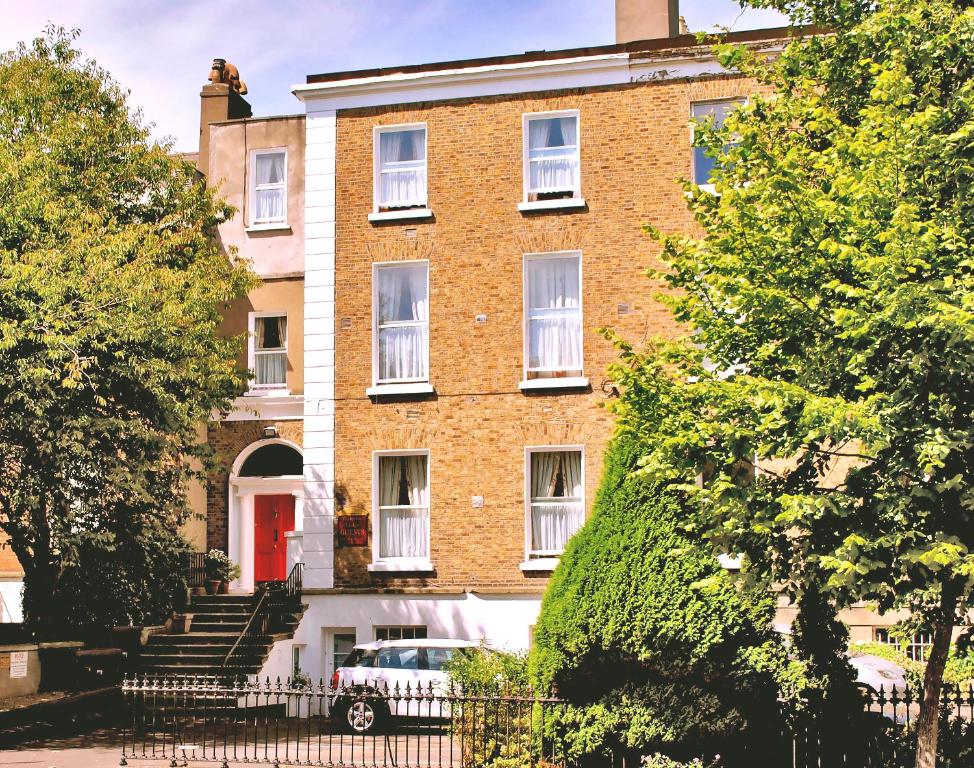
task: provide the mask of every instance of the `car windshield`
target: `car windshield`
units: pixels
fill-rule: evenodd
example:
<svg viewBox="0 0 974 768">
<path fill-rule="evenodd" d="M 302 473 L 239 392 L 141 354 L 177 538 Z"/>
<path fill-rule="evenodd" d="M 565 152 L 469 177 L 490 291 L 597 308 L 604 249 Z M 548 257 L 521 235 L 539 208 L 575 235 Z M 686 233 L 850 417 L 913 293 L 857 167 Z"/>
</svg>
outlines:
<svg viewBox="0 0 974 768">
<path fill-rule="evenodd" d="M 375 651 L 366 649 L 354 649 L 346 658 L 341 665 L 343 667 L 373 667 L 376 654 Z"/>
</svg>

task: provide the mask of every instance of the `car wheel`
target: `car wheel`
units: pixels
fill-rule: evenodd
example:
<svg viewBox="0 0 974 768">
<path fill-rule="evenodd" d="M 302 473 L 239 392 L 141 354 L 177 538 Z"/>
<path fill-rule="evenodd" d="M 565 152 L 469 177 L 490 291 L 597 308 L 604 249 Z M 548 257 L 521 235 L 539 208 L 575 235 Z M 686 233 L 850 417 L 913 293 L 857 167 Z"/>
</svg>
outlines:
<svg viewBox="0 0 974 768">
<path fill-rule="evenodd" d="M 385 713 L 382 703 L 370 698 L 354 698 L 347 707 L 344 720 L 344 724 L 351 734 L 365 734 L 374 733 L 379 730 L 384 720 Z"/>
</svg>

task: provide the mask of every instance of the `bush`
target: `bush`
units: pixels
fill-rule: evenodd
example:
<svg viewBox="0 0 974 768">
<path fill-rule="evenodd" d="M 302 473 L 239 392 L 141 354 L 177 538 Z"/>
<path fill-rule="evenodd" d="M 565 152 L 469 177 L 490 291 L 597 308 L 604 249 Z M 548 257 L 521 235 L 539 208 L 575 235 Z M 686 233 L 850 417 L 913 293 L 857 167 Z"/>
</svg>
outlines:
<svg viewBox="0 0 974 768">
<path fill-rule="evenodd" d="M 774 599 L 767 588 L 744 588 L 720 567 L 711 549 L 690 538 L 679 524 L 684 512 L 675 494 L 644 479 L 635 470 L 639 447 L 629 438 L 617 438 L 607 452 L 603 478 L 592 517 L 570 543 L 547 589 L 535 631 L 535 644 L 530 661 L 531 680 L 541 689 L 551 688 L 571 702 L 564 723 L 575 756 L 613 751 L 644 754 L 658 751 L 679 759 L 733 753 L 772 741 L 778 716 L 776 676 L 785 664 L 783 651 L 772 629 Z"/>
<path fill-rule="evenodd" d="M 462 695 L 452 714 L 451 723 L 453 735 L 459 742 L 463 765 L 474 765 L 489 768 L 530 768 L 537 765 L 537 757 L 546 753 L 541 735 L 544 730 L 541 726 L 546 714 L 536 707 L 503 700 L 508 697 L 528 697 L 531 693 L 528 684 L 526 655 L 497 652 L 485 647 L 473 654 L 455 654 L 448 667 L 454 693 Z"/>
<path fill-rule="evenodd" d="M 186 594 L 186 565 L 191 549 L 181 535 L 155 520 L 132 520 L 120 516 L 119 525 L 126 528 L 124 534 L 113 530 L 100 531 L 97 535 L 80 536 L 58 582 L 54 606 L 48 609 L 49 614 L 55 616 L 66 637 L 71 639 L 100 637 L 114 626 L 149 625 L 164 623 Z"/>
</svg>

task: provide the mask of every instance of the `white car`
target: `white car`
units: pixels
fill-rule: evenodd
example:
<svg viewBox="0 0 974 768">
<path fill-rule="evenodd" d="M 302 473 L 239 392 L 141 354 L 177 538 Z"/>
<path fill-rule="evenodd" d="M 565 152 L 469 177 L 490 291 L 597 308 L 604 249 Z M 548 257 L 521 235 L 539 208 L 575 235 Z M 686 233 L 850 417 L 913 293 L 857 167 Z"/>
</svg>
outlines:
<svg viewBox="0 0 974 768">
<path fill-rule="evenodd" d="M 332 691 L 331 709 L 333 717 L 342 725 L 357 733 L 366 733 L 376 730 L 389 721 L 400 718 L 436 719 L 449 717 L 449 705 L 436 698 L 448 692 L 449 677 L 447 667 L 456 653 L 476 653 L 482 645 L 474 641 L 447 639 L 413 639 L 380 641 L 357 645 L 333 675 L 330 682 Z"/>
</svg>

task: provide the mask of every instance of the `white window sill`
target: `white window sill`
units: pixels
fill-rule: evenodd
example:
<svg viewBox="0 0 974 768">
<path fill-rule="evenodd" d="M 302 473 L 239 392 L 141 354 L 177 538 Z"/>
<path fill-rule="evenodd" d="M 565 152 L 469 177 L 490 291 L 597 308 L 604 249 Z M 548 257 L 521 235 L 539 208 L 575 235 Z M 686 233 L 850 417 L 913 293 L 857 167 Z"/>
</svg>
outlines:
<svg viewBox="0 0 974 768">
<path fill-rule="evenodd" d="M 435 570 L 431 561 L 423 559 L 404 559 L 400 560 L 394 560 L 382 561 L 370 563 L 367 567 L 369 572 L 432 572 Z"/>
<path fill-rule="evenodd" d="M 427 382 L 417 382 L 415 383 L 389 384 L 376 385 L 366 389 L 366 395 L 370 397 L 389 395 L 434 394 L 435 390 L 434 386 Z"/>
<path fill-rule="evenodd" d="M 565 209 L 578 209 L 586 207 L 586 199 L 578 197 L 579 198 L 568 198 L 548 200 L 524 202 L 518 203 L 517 209 L 522 212 Z"/>
<path fill-rule="evenodd" d="M 283 388 L 257 388 L 251 389 L 244 393 L 244 397 L 287 397 L 291 394 L 289 389 Z"/>
<path fill-rule="evenodd" d="M 420 219 L 432 218 L 433 214 L 431 209 L 425 207 L 423 208 L 410 208 L 406 209 L 375 212 L 369 214 L 367 219 L 371 222 L 381 222 L 401 220 Z"/>
<path fill-rule="evenodd" d="M 519 567 L 522 572 L 552 572 L 558 564 L 560 558 L 554 557 L 543 557 L 545 558 L 529 559 L 519 564 Z"/>
<path fill-rule="evenodd" d="M 272 232 L 276 232 L 291 233 L 291 227 L 285 223 L 275 223 L 273 224 L 258 224 L 245 227 L 245 232 L 249 233 Z"/>
<path fill-rule="evenodd" d="M 518 388 L 522 391 L 567 389 L 584 388 L 589 387 L 589 379 L 586 377 L 565 377 L 561 378 L 547 378 L 529 379 L 523 380 L 518 383 Z"/>
</svg>

